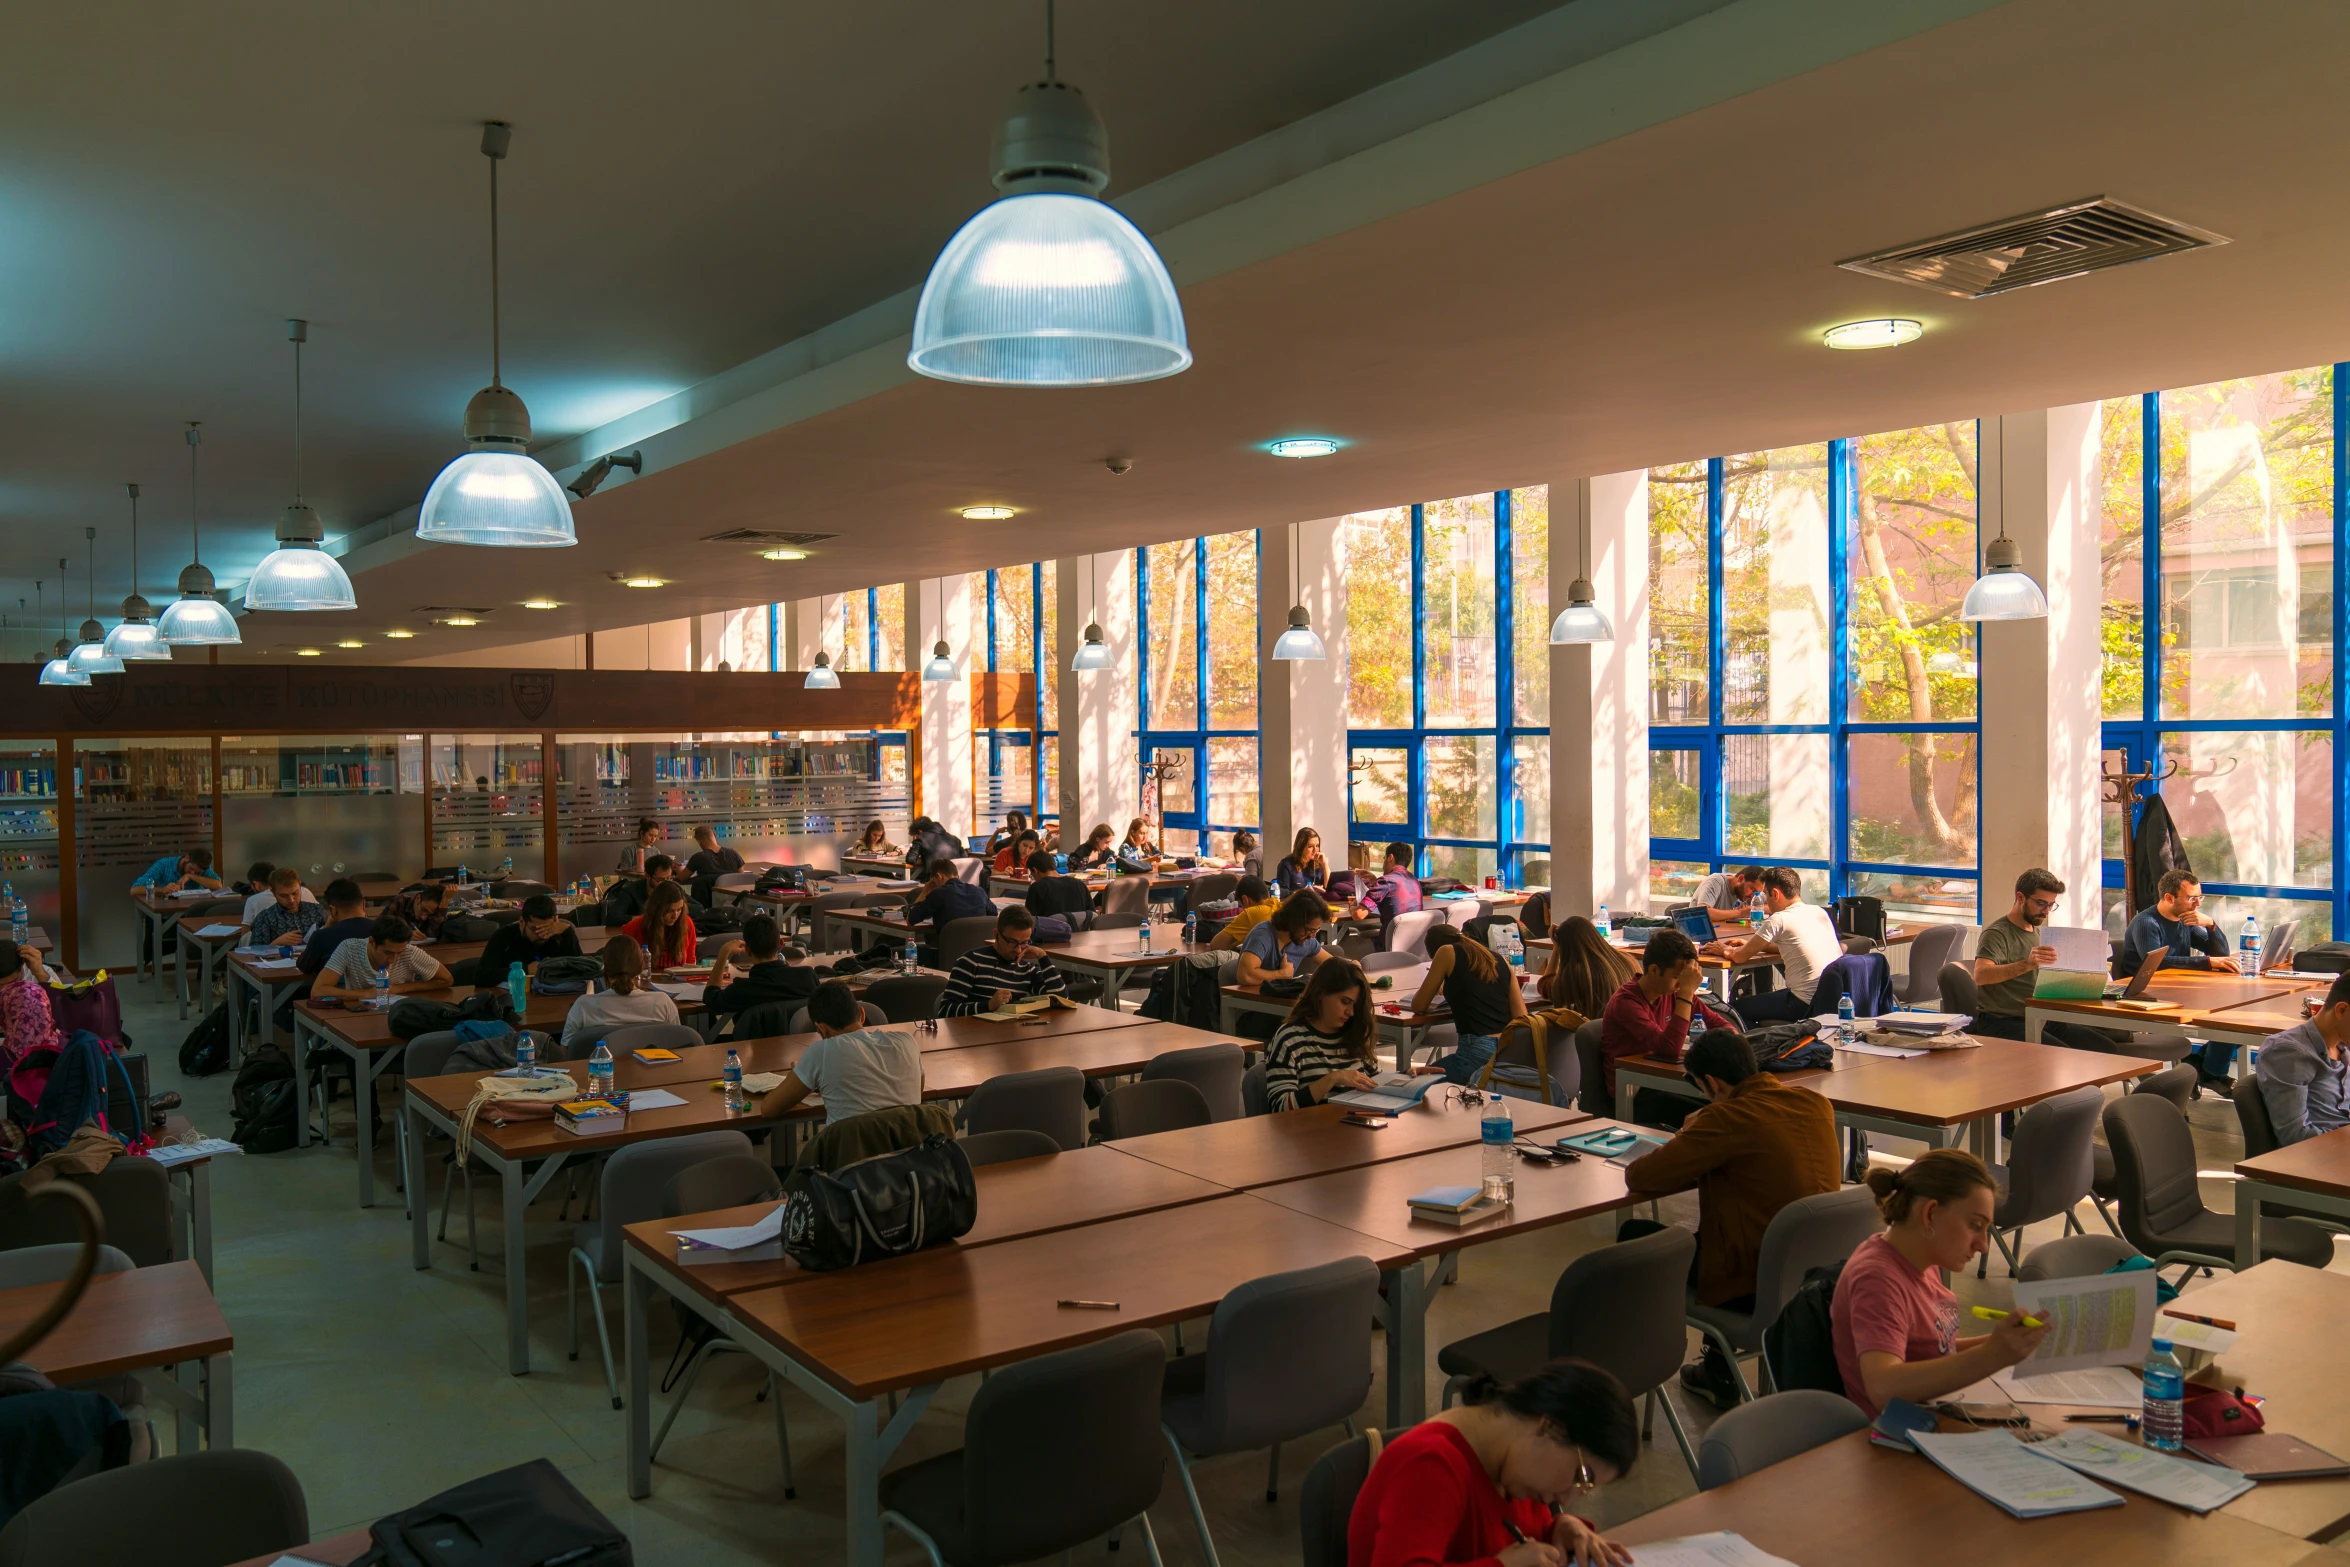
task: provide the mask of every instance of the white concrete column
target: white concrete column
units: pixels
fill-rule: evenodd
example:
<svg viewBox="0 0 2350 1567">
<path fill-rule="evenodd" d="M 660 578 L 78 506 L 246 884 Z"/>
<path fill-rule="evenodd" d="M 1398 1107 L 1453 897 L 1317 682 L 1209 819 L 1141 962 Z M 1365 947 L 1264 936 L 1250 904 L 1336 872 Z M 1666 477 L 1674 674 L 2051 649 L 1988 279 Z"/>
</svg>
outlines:
<svg viewBox="0 0 2350 1567">
<path fill-rule="evenodd" d="M 1602 902 L 1613 912 L 1648 911 L 1648 478 L 1642 470 L 1550 485 L 1549 604 L 1554 614 L 1568 603 L 1569 585 L 1581 573 L 1585 536 L 1596 605 L 1614 625 L 1613 642 L 1551 646 L 1551 850 L 1553 915 L 1592 914 Z"/>
<path fill-rule="evenodd" d="M 1343 518 L 1330 518 L 1264 530 L 1260 541 L 1257 603 L 1260 638 L 1260 818 L 1267 870 L 1288 852 L 1298 829 L 1311 826 L 1320 832 L 1333 863 L 1343 863 L 1348 826 L 1348 649 Z M 1290 607 L 1303 604 L 1328 656 L 1320 661 L 1274 661 L 1272 647 L 1287 626 Z"/>
<path fill-rule="evenodd" d="M 1140 761 L 1134 731 L 1138 722 L 1134 553 L 1130 550 L 1054 561 L 1056 577 L 1054 654 L 1058 663 L 1058 788 L 1062 846 L 1073 852 L 1094 825 L 1107 821 L 1121 833 L 1140 807 Z M 1074 673 L 1069 667 L 1089 622 L 1100 624 L 1111 656 L 1107 668 Z"/>
<path fill-rule="evenodd" d="M 951 681 L 921 682 L 922 811 L 952 833 L 967 837 L 974 829 L 975 804 L 972 768 L 973 722 L 970 677 L 973 667 L 973 603 L 967 575 L 908 584 L 908 663 L 918 671 L 930 660 L 935 642 L 946 642 L 955 672 Z"/>
<path fill-rule="evenodd" d="M 2100 626 L 2102 609 L 2100 443 L 2101 404 L 2092 402 L 1981 420 L 1978 534 L 1985 545 L 2004 531 L 2021 549 L 2023 570 L 2041 584 L 2051 607 L 2046 620 L 1986 622 L 1980 626 L 1981 916 L 2005 912 L 2016 876 L 2027 867 L 2045 867 L 2067 883 L 2052 923 L 2096 929 L 2102 925 Z"/>
</svg>

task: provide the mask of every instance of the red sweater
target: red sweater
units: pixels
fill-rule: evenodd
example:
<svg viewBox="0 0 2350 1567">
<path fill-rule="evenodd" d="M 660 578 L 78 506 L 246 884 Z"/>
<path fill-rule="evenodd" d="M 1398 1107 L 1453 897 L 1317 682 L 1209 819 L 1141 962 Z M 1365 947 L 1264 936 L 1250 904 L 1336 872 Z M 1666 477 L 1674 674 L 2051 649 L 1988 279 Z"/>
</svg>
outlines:
<svg viewBox="0 0 2350 1567">
<path fill-rule="evenodd" d="M 1672 991 L 1653 1003 L 1644 995 L 1636 978 L 1625 982 L 1609 999 L 1601 1020 L 1606 1093 L 1615 1094 L 1615 1061 L 1638 1055 L 1668 1062 L 1678 1062 L 1684 1053 L 1690 1031 L 1723 1025 L 1724 1021 L 1700 1000 L 1693 1003 L 1693 1015 L 1685 1020 L 1674 1012 Z"/>
<path fill-rule="evenodd" d="M 1348 1567 L 1464 1567 L 1464 1563 L 1493 1565 L 1500 1552 L 1516 1542 L 1504 1520 L 1513 1520 L 1528 1539 L 1548 1540 L 1556 1520 L 1549 1506 L 1532 1500 L 1503 1498 L 1459 1429 L 1445 1421 L 1429 1419 L 1388 1441 L 1358 1494 L 1348 1528 Z"/>
</svg>

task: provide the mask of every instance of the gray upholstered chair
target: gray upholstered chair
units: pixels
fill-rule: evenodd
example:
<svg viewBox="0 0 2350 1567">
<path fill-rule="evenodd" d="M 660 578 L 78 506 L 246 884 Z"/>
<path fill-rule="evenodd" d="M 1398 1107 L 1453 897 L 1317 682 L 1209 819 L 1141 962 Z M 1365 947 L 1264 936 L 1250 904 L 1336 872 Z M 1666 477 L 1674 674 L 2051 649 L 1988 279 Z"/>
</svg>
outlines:
<svg viewBox="0 0 2350 1567">
<path fill-rule="evenodd" d="M 692 1026 L 684 1024 L 647 1023 L 626 1026 L 610 1030 L 600 1036 L 616 1057 L 633 1050 L 658 1048 L 681 1049 L 697 1046 L 706 1042 Z M 592 1053 L 592 1040 L 588 1047 Z"/>
<path fill-rule="evenodd" d="M 670 1177 L 662 1189 L 658 1217 L 670 1219 L 777 1199 L 782 1195 L 782 1174 L 754 1154 L 723 1153 L 683 1168 Z M 739 1344 L 721 1335 L 706 1338 L 694 1351 L 680 1377 L 668 1409 L 650 1445 L 649 1456 L 654 1459 L 709 1360 L 719 1353 L 742 1352 Z M 766 1395 L 775 1423 L 786 1499 L 796 1499 L 796 1478 L 779 1377 L 770 1371 Z"/>
<path fill-rule="evenodd" d="M 1906 971 L 1896 993 L 1896 1000 L 1904 1005 L 1924 1009 L 1939 1009 L 1938 981 L 1941 967 L 1954 959 L 1963 944 L 1965 932 L 1964 927 L 1948 925 L 1923 926 L 1909 946 Z"/>
<path fill-rule="evenodd" d="M 1974 1015 L 1980 1011 L 1980 994 L 1971 966 L 1964 962 L 1945 962 L 1938 972 L 1937 985 L 1941 1011 Z"/>
<path fill-rule="evenodd" d="M 879 1483 L 883 1523 L 913 1537 L 935 1567 L 998 1567 L 1052 1556 L 1132 1524 L 1139 1528 L 1151 1567 L 1162 1567 L 1147 1512 L 1162 1488 L 1166 1459 L 1158 1431 L 1166 1348 L 1155 1332 L 1139 1328 L 1096 1342 L 999 1369 L 975 1392 L 964 1422 L 964 1446 L 884 1475 Z"/>
<path fill-rule="evenodd" d="M 1304 1567 L 1348 1567 L 1348 1532 L 1354 1505 L 1381 1445 L 1380 1433 L 1373 1427 L 1324 1452 L 1308 1470 L 1300 1489 L 1300 1520 Z"/>
<path fill-rule="evenodd" d="M 613 1151 L 601 1170 L 597 1219 L 579 1227 L 566 1266 L 568 1338 L 567 1353 L 572 1360 L 580 1356 L 577 1279 L 587 1278 L 612 1407 L 622 1406 L 605 1314 L 602 1309 L 601 1286 L 621 1281 L 627 1225 L 662 1217 L 662 1198 L 672 1176 L 695 1163 L 730 1155 L 753 1156 L 749 1138 L 737 1130 L 720 1130 L 625 1145 Z"/>
<path fill-rule="evenodd" d="M 1427 961 L 1426 936 L 1428 931 L 1446 918 L 1440 909 L 1425 909 L 1396 915 L 1386 932 L 1380 947 L 1386 952 L 1410 954 L 1417 963 Z"/>
<path fill-rule="evenodd" d="M 309 1518 L 302 1486 L 284 1462 L 255 1450 L 225 1449 L 163 1458 L 97 1473 L 64 1485 L 29 1503 L 0 1530 L 0 1567 L 50 1567 L 57 1563 L 140 1563 L 144 1567 L 214 1567 L 301 1549 L 309 1541 Z"/>
<path fill-rule="evenodd" d="M 120 1157 L 93 1174 L 70 1174 L 59 1177 L 79 1186 L 99 1204 L 105 1239 L 141 1267 L 171 1262 L 174 1232 L 168 1174 L 162 1166 L 146 1158 Z M 0 1182 L 0 1250 L 79 1242 L 79 1222 L 63 1203 L 43 1202 L 27 1197 L 21 1189 L 29 1170 Z"/>
<path fill-rule="evenodd" d="M 1242 1077 L 1241 1094 L 1244 1116 L 1260 1116 L 1269 1113 L 1269 1100 L 1266 1085 L 1267 1067 L 1261 1061 L 1245 1070 Z"/>
<path fill-rule="evenodd" d="M 1208 1105 L 1211 1119 L 1218 1122 L 1242 1118 L 1244 1114 L 1242 1088 L 1246 1067 L 1245 1052 L 1236 1044 L 1223 1042 L 1163 1052 L 1145 1064 L 1140 1081 L 1180 1080 L 1197 1089 Z"/>
<path fill-rule="evenodd" d="M 1992 1240 L 2012 1272 L 2020 1265 L 2023 1227 L 2062 1215 L 2068 1235 L 2079 1230 L 2073 1207 L 2090 1195 L 2094 1174 L 2093 1141 L 2104 1103 L 2103 1091 L 2095 1087 L 2085 1087 L 2032 1104 L 2015 1123 L 2008 1164 L 1991 1168 L 2001 1188 L 1992 1220 Z M 1989 1251 L 1978 1260 L 1978 1278 L 1987 1277 Z"/>
<path fill-rule="evenodd" d="M 936 1017 L 940 998 L 948 982 L 944 976 L 917 974 L 912 976 L 899 975 L 877 980 L 866 988 L 861 998 L 868 1007 L 878 1008 L 890 1022 L 911 1022 Z"/>
<path fill-rule="evenodd" d="M 957 960 L 966 953 L 991 941 L 997 931 L 997 919 L 995 915 L 963 917 L 947 921 L 937 932 L 936 937 L 940 967 L 951 969 Z"/>
<path fill-rule="evenodd" d="M 1579 1080 L 1576 1105 L 1588 1114 L 1612 1116 L 1615 1109 L 1609 1098 L 1603 1048 L 1603 1025 L 1595 1018 L 1575 1030 L 1573 1044 Z"/>
<path fill-rule="evenodd" d="M 1570 1355 L 1614 1373 L 1634 1397 L 1651 1394 L 1650 1417 L 1661 1401 L 1669 1426 L 1694 1476 L 1698 1461 L 1669 1397 L 1657 1398 L 1659 1390 L 1676 1379 L 1685 1354 L 1685 1331 L 1675 1309 L 1684 1299 L 1697 1239 L 1690 1230 L 1671 1227 L 1598 1249 L 1571 1261 L 1554 1286 L 1549 1310 L 1448 1344 L 1438 1352 L 1438 1367 L 1448 1375 L 1442 1398 L 1448 1407 L 1462 1385 L 1480 1374 L 1505 1383 L 1524 1377 L 1552 1359 Z"/>
<path fill-rule="evenodd" d="M 1169 1077 L 1156 1080 L 1134 1082 L 1111 1090 L 1102 1101 L 1098 1125 L 1103 1142 L 1208 1124 L 1215 1118 L 1205 1097 L 1190 1083 Z"/>
<path fill-rule="evenodd" d="M 2109 1272 L 2119 1264 L 2141 1254 L 2126 1241 L 2112 1236 L 2083 1234 L 2066 1236 L 2031 1249 L 2014 1274 L 2018 1283 L 2093 1276 Z"/>
<path fill-rule="evenodd" d="M 1744 1313 L 1688 1301 L 1685 1321 L 1713 1342 L 1729 1361 L 1744 1397 L 1753 1394 L 1739 1361 L 1742 1355 L 1761 1354 L 1763 1335 L 1800 1286 L 1808 1270 L 1844 1261 L 1860 1242 L 1884 1227 L 1874 1194 L 1864 1185 L 1802 1198 L 1781 1208 L 1766 1228 L 1757 1258 L 1756 1293 L 1752 1311 Z M 1766 1359 L 1761 1369 L 1766 1380 L 1771 1374 Z"/>
<path fill-rule="evenodd" d="M 2209 1267 L 2248 1268 L 2261 1259 L 2283 1258 L 2322 1270 L 2330 1264 L 2334 1250 L 2330 1233 L 2302 1219 L 2265 1219 L 2261 1226 L 2262 1258 L 2239 1258 L 2236 1254 L 2233 1216 L 2208 1211 L 2201 1197 L 2193 1139 L 2181 1111 L 2159 1095 L 2128 1094 L 2104 1107 L 2104 1129 L 2116 1163 L 2118 1224 L 2123 1237 L 2162 1267 L 2174 1261 Z"/>
<path fill-rule="evenodd" d="M 969 1135 L 959 1140 L 967 1161 L 974 1167 L 1029 1158 L 1054 1155 L 1061 1151 L 1059 1143 L 1047 1133 L 1023 1128 L 1005 1128 Z"/>
<path fill-rule="evenodd" d="M 808 943 L 811 951 L 828 952 L 842 950 L 842 946 L 836 946 L 833 930 L 825 916 L 830 910 L 854 910 L 863 908 L 871 901 L 872 895 L 869 891 L 825 893 L 792 907 L 789 912 L 806 917 L 808 925 Z"/>
<path fill-rule="evenodd" d="M 1706 1432 L 1700 1447 L 1696 1475 L 1700 1491 L 1723 1485 L 1868 1426 L 1870 1420 L 1846 1397 L 1813 1388 L 1778 1392 L 1743 1404 L 1721 1415 Z"/>
<path fill-rule="evenodd" d="M 0 1251 L 0 1291 L 61 1282 L 71 1275 L 77 1263 L 82 1247 L 77 1242 L 39 1245 Z M 93 1271 L 95 1276 L 130 1270 L 136 1267 L 134 1261 L 116 1246 L 101 1244 Z"/>
<path fill-rule="evenodd" d="M 1150 877 L 1137 875 L 1112 877 L 1102 892 L 1100 912 L 1107 915 L 1133 915 L 1148 912 L 1150 900 Z"/>
<path fill-rule="evenodd" d="M 2137 1080 L 2129 1092 L 2154 1094 L 2169 1100 L 2182 1114 L 2199 1093 L 2200 1073 L 2193 1064 L 2172 1067 Z M 2093 1169 L 2091 1199 L 2115 1237 L 2119 1239 L 2121 1232 L 2109 1205 L 2118 1198 L 2118 1180 L 2112 1150 L 2101 1140 L 2092 1145 Z"/>
<path fill-rule="evenodd" d="M 977 1133 L 1010 1127 L 1044 1131 L 1065 1151 L 1081 1147 L 1086 1141 L 1084 1078 L 1077 1068 L 1064 1065 L 996 1076 L 979 1084 L 966 1100 L 961 1121 L 967 1131 Z"/>
<path fill-rule="evenodd" d="M 1365 955 L 1358 964 L 1367 973 L 1412 968 L 1425 961 L 1424 957 L 1401 951 L 1375 951 Z"/>
<path fill-rule="evenodd" d="M 1169 1361 L 1163 1386 L 1161 1422 L 1178 1467 L 1208 1567 L 1219 1567 L 1215 1546 L 1190 1470 L 1190 1459 L 1270 1447 L 1266 1500 L 1277 1501 L 1280 1445 L 1330 1425 L 1343 1424 L 1352 1436 L 1352 1418 L 1370 1392 L 1372 1366 L 1360 1326 L 1378 1311 L 1378 1272 L 1367 1258 L 1355 1257 L 1250 1280 L 1227 1294 L 1211 1315 L 1206 1352 Z"/>
</svg>

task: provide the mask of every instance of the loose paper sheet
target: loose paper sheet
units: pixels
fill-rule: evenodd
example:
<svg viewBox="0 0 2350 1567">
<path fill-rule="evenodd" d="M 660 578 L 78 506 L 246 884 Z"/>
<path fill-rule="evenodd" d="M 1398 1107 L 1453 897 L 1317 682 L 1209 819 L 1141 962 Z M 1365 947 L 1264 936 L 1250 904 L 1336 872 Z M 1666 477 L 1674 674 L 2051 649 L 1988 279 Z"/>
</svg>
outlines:
<svg viewBox="0 0 2350 1567">
<path fill-rule="evenodd" d="M 1922 1048 L 1907 1048 L 1869 1043 L 1846 1042 L 1837 1044 L 1836 1048 L 1855 1054 L 1900 1059 L 1921 1057 L 1932 1053 Z"/>
<path fill-rule="evenodd" d="M 2051 1372 L 2142 1361 L 2148 1350 L 2153 1328 L 2157 1281 L 2154 1269 L 2060 1280 L 2020 1282 L 2014 1288 L 2015 1309 L 2055 1325 L 2032 1357 L 2016 1370 L 2025 1377 L 2040 1377 Z"/>
<path fill-rule="evenodd" d="M 2022 1368 L 2008 1368 L 1994 1373 L 1990 1381 L 2000 1394 L 2016 1404 L 2062 1404 L 2086 1408 L 2137 1411 L 2142 1407 L 2143 1389 L 2142 1375 L 2126 1366 L 2104 1365 L 2029 1377 L 2018 1375 Z"/>
<path fill-rule="evenodd" d="M 2155 1327 L 2157 1332 L 2178 1347 L 2195 1349 L 2218 1355 L 2233 1347 L 2238 1336 L 2235 1331 L 2164 1315 L 2158 1317 Z"/>
<path fill-rule="evenodd" d="M 236 1143 L 217 1138 L 205 1138 L 194 1142 L 156 1146 L 145 1155 L 155 1162 L 168 1168 L 199 1159 L 244 1153 L 242 1147 Z"/>
<path fill-rule="evenodd" d="M 682 1242 L 691 1246 L 733 1250 L 739 1250 L 777 1239 L 781 1233 L 785 1204 L 779 1203 L 768 1213 L 750 1225 L 671 1232 Z"/>
<path fill-rule="evenodd" d="M 252 962 L 251 967 L 257 971 L 281 971 L 296 968 L 298 960 L 292 956 L 280 959 L 257 959 Z"/>
<path fill-rule="evenodd" d="M 217 938 L 236 934 L 245 927 L 236 924 L 215 922 L 198 929 L 193 933 L 198 937 L 207 938 Z"/>
<path fill-rule="evenodd" d="M 2074 1429 L 2036 1445 L 2036 1450 L 2076 1470 L 2200 1514 L 2207 1513 L 2252 1489 L 2255 1483 L 2234 1470 L 2157 1451 L 2095 1431 Z"/>
<path fill-rule="evenodd" d="M 1634 1567 L 1796 1567 L 1793 1563 L 1759 1549 L 1737 1533 L 1721 1532 L 1642 1544 L 1631 1548 Z"/>
<path fill-rule="evenodd" d="M 2108 974 L 2111 966 L 2111 940 L 2102 929 L 2046 926 L 2037 933 L 2035 944 L 2054 947 L 2059 957 L 2051 967 L 2067 971 Z"/>
<path fill-rule="evenodd" d="M 2018 1441 L 2007 1429 L 1956 1434 L 1912 1433 L 1912 1444 L 1941 1468 L 1981 1496 L 2022 1519 L 2123 1504 L 2123 1498 Z"/>
<path fill-rule="evenodd" d="M 686 1104 L 685 1100 L 678 1095 L 659 1089 L 642 1089 L 629 1092 L 627 1107 L 630 1112 L 671 1107 Z"/>
</svg>

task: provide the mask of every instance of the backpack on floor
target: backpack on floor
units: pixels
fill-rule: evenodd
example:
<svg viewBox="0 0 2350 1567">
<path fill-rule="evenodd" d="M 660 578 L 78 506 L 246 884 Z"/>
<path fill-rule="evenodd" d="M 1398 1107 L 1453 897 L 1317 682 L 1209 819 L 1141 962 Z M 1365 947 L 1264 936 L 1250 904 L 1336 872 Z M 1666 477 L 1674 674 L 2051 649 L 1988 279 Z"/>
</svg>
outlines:
<svg viewBox="0 0 2350 1567">
<path fill-rule="evenodd" d="M 466 1564 L 501 1567 L 634 1567 L 631 1543 L 549 1460 L 542 1458 L 463 1483 L 413 1507 L 382 1518 L 370 1527 L 371 1545 L 355 1567 L 462 1567 Z"/>
<path fill-rule="evenodd" d="M 127 1075 L 99 1038 L 87 1029 L 76 1029 L 58 1046 L 42 1046 L 24 1051 L 10 1069 L 7 1090 L 9 1118 L 24 1129 L 28 1154 L 34 1161 L 60 1149 L 85 1125 L 94 1124 L 134 1152 L 143 1152 L 150 1144 L 135 1119 L 129 1126 L 110 1126 L 107 1107 L 110 1074 L 130 1089 Z M 134 1104 L 139 1101 L 134 1087 L 130 1095 Z"/>
<path fill-rule="evenodd" d="M 232 1087 L 233 1124 L 229 1138 L 251 1154 L 274 1153 L 295 1147 L 301 1107 L 294 1080 L 292 1062 L 283 1050 L 272 1043 L 256 1047 L 239 1070 Z"/>
<path fill-rule="evenodd" d="M 183 1075 L 193 1077 L 209 1076 L 225 1070 L 229 1063 L 230 1033 L 228 1011 L 225 1003 L 213 1008 L 191 1029 L 180 1047 L 178 1062 Z"/>
</svg>

